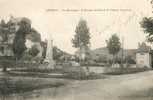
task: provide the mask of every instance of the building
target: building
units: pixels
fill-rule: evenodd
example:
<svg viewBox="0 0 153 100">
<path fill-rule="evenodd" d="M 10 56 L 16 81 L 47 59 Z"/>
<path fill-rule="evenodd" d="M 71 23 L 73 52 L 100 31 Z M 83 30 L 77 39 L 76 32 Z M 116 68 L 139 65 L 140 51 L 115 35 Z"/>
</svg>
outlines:
<svg viewBox="0 0 153 100">
<path fill-rule="evenodd" d="M 142 67 L 140 68 L 144 67 L 151 68 L 152 66 L 152 59 L 151 48 L 152 47 L 148 46 L 143 42 L 142 44 L 139 44 L 139 46 L 137 50 L 136 57 L 136 63 L 137 67 Z"/>
<path fill-rule="evenodd" d="M 0 56 L 13 56 L 14 55 L 12 50 L 12 46 L 15 35 L 16 27 L 15 25 L 11 23 L 11 20 L 7 23 L 4 22 L 4 20 L 1 20 L 0 27 Z"/>
</svg>

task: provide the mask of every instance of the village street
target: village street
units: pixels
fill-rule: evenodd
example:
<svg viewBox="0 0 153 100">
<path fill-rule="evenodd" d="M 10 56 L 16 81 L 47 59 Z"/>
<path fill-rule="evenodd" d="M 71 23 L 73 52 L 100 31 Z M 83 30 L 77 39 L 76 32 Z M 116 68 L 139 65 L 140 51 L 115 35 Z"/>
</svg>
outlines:
<svg viewBox="0 0 153 100">
<path fill-rule="evenodd" d="M 153 100 L 153 93 L 152 95 L 153 89 L 153 71 L 151 71 L 149 72 L 140 73 L 134 74 L 117 76 L 113 76 L 107 79 L 94 80 L 86 81 L 78 81 L 67 87 L 68 88 L 58 89 L 59 93 L 57 97 L 62 97 L 54 100 Z"/>
<path fill-rule="evenodd" d="M 80 81 L 76 80 L 69 83 L 65 86 L 63 86 L 56 88 L 45 89 L 37 90 L 31 93 L 31 92 L 26 94 L 31 95 L 27 97 L 29 98 L 22 98 L 22 100 L 153 100 L 153 71 L 147 71 L 149 72 L 144 72 L 133 74 L 124 75 L 112 76 L 107 76 L 109 77 L 104 79 L 90 80 L 86 80 Z M 10 100 L 13 100 L 12 96 Z M 51 80 L 53 79 L 48 79 Z"/>
</svg>

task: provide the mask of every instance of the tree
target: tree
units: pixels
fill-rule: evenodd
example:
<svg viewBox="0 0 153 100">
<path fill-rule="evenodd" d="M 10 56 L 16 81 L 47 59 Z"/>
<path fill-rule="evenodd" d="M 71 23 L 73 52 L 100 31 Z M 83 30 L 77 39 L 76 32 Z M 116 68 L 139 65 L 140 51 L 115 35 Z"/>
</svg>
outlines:
<svg viewBox="0 0 153 100">
<path fill-rule="evenodd" d="M 25 46 L 26 38 L 26 34 L 30 33 L 31 29 L 31 25 L 32 24 L 28 23 L 25 19 L 23 20 L 19 23 L 19 28 L 17 32 L 16 33 L 13 43 L 13 51 L 16 58 L 16 59 L 20 59 L 21 58 L 23 54 L 26 49 L 26 44 Z"/>
<path fill-rule="evenodd" d="M 53 48 L 53 59 L 59 61 L 61 56 L 64 54 L 63 51 L 62 51 L 55 46 Z"/>
<path fill-rule="evenodd" d="M 36 45 L 33 45 L 31 49 L 30 47 L 29 54 L 33 57 L 37 56 L 40 51 L 38 49 Z"/>
<path fill-rule="evenodd" d="M 78 24 L 78 26 L 76 26 L 76 30 L 75 31 L 76 35 L 75 33 L 73 40 L 72 38 L 73 47 L 78 48 L 80 52 L 80 55 L 84 54 L 82 53 L 87 54 L 84 52 L 86 52 L 88 48 L 89 50 L 90 40 L 90 36 L 89 29 L 87 25 L 87 22 L 85 20 L 81 19 Z"/>
<path fill-rule="evenodd" d="M 151 43 L 153 42 L 153 17 L 148 17 L 150 18 L 144 17 L 142 21 L 140 23 L 141 27 L 142 27 L 145 34 L 147 34 L 147 41 Z"/>
<path fill-rule="evenodd" d="M 41 42 L 41 36 L 39 32 L 38 34 L 38 31 L 36 29 L 32 28 L 30 32 L 31 33 L 27 35 L 26 38 L 27 38 L 33 42 Z"/>
<path fill-rule="evenodd" d="M 128 64 L 136 64 L 136 61 L 131 57 L 133 56 L 128 56 L 124 59 L 126 60 Z"/>
<path fill-rule="evenodd" d="M 60 58 L 66 53 L 64 51 L 60 50 L 57 46 L 53 46 L 53 59 L 56 61 L 60 61 L 61 59 Z M 47 46 L 47 42 L 42 41 L 41 44 L 42 48 L 43 46 L 43 51 L 42 56 L 44 60 L 46 56 Z"/>
<path fill-rule="evenodd" d="M 109 53 L 113 55 L 113 65 L 115 61 L 115 57 L 120 50 L 121 46 L 120 40 L 118 36 L 115 34 L 114 34 L 111 36 L 112 37 L 108 39 L 110 40 L 106 40 L 107 46 Z"/>
</svg>

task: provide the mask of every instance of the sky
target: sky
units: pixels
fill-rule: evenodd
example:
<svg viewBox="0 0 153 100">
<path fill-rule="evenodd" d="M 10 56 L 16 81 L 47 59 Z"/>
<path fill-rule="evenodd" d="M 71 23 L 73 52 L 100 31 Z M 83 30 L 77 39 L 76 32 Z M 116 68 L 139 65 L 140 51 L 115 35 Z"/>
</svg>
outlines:
<svg viewBox="0 0 153 100">
<path fill-rule="evenodd" d="M 71 39 L 72 39 L 75 33 L 75 29 L 80 19 L 83 19 L 87 21 L 87 24 L 90 30 L 91 38 L 91 49 L 99 48 L 102 47 L 106 46 L 106 42 L 105 42 L 112 34 L 116 33 L 120 38 L 124 40 L 124 48 L 130 49 L 134 49 L 138 47 L 138 42 L 142 42 L 145 41 L 145 36 L 143 32 L 143 30 L 140 26 L 139 22 L 141 21 L 143 17 L 148 16 L 152 16 L 151 11 L 152 13 L 152 9 L 149 0 L 0 0 L 0 19 L 3 19 L 8 20 L 10 16 L 11 15 L 15 17 L 28 17 L 32 22 L 32 27 L 33 27 L 41 33 L 42 40 L 48 39 L 50 36 L 53 40 L 55 45 L 61 49 L 69 53 L 74 53 L 76 49 L 72 47 Z M 86 11 L 81 11 L 81 9 L 86 9 Z"/>
</svg>

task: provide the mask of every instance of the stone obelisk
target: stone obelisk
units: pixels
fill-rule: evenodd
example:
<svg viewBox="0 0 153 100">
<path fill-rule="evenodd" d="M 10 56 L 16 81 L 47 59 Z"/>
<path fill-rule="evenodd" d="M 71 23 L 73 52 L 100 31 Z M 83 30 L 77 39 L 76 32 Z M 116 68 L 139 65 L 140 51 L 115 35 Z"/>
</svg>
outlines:
<svg viewBox="0 0 153 100">
<path fill-rule="evenodd" d="M 54 65 L 53 54 L 53 39 L 51 38 L 50 37 L 47 41 L 47 46 L 46 55 L 45 62 L 48 62 L 47 68 L 50 69 L 54 69 Z"/>
</svg>

